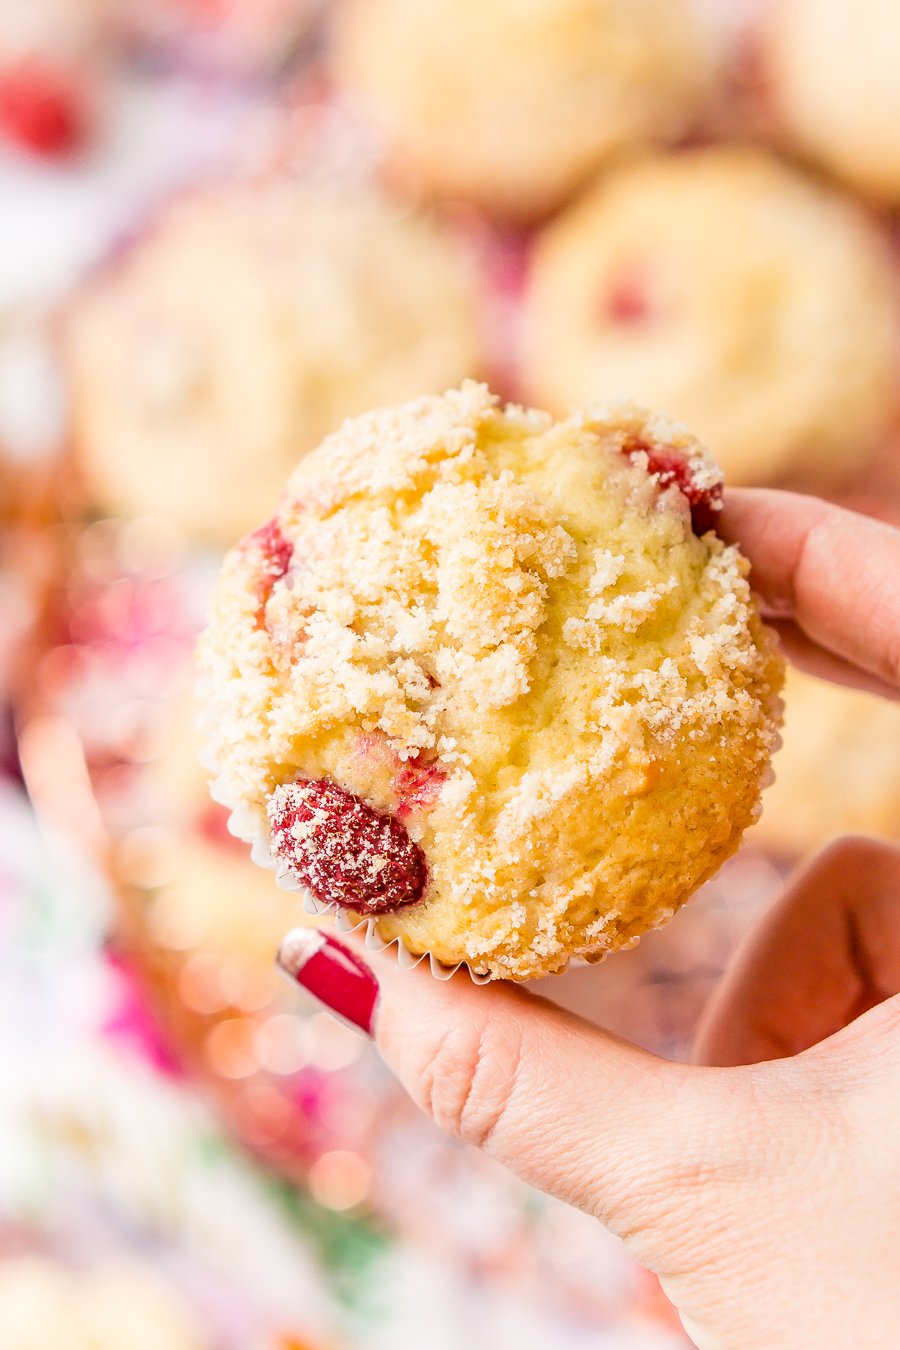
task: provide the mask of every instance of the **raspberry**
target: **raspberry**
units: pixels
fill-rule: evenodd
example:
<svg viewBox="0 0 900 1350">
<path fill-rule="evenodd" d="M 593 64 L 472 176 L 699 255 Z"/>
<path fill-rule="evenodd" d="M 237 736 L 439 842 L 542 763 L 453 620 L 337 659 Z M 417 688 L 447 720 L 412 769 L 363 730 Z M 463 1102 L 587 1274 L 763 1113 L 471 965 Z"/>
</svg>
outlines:
<svg viewBox="0 0 900 1350">
<path fill-rule="evenodd" d="M 370 915 L 389 913 L 421 900 L 428 874 L 424 852 L 397 819 L 377 810 L 330 779 L 292 781 L 273 790 L 267 805 L 271 837 L 276 856 L 285 863 L 293 876 L 323 902 L 331 902 Z"/>
<path fill-rule="evenodd" d="M 75 76 L 70 71 L 33 58 L 25 60 L 0 72 L 0 132 L 23 149 L 48 158 L 65 157 L 77 151 L 86 139 L 89 119 L 85 100 Z"/>
<path fill-rule="evenodd" d="M 700 487 L 694 479 L 689 463 L 683 456 L 670 447 L 656 445 L 637 438 L 631 438 L 623 447 L 623 452 L 631 458 L 641 451 L 647 456 L 647 471 L 657 477 L 660 487 L 677 486 L 689 504 L 693 531 L 699 536 L 713 528 L 723 503 L 723 486 L 720 481 L 708 487 Z"/>
<path fill-rule="evenodd" d="M 373 731 L 358 738 L 356 753 L 365 759 L 374 760 L 378 775 L 383 768 L 390 774 L 390 791 L 396 800 L 394 814 L 401 819 L 431 809 L 436 803 L 447 775 L 438 760 L 426 758 L 421 752 L 408 759 L 402 759 L 381 731 Z"/>
<path fill-rule="evenodd" d="M 396 811 L 399 817 L 404 818 L 416 812 L 430 809 L 436 802 L 447 775 L 438 763 L 425 761 L 421 755 L 406 761 L 402 761 L 394 777 L 392 785 L 398 800 Z"/>
<path fill-rule="evenodd" d="M 265 609 L 276 582 L 285 576 L 292 561 L 294 549 L 293 543 L 283 534 L 278 518 L 274 517 L 247 537 L 245 544 L 255 546 L 262 554 L 262 570 L 257 586 L 258 606 L 256 618 L 257 627 L 265 627 Z"/>
</svg>

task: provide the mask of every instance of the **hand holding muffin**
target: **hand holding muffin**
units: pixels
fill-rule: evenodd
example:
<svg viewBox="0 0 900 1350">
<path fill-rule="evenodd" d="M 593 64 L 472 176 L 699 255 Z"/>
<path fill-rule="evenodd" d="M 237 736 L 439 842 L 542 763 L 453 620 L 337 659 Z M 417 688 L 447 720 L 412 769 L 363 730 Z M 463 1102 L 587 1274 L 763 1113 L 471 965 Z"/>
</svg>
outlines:
<svg viewBox="0 0 900 1350">
<path fill-rule="evenodd" d="M 337 1013 L 375 1036 L 381 1052 L 412 1095 L 442 1127 L 487 1150 L 532 1183 L 593 1214 L 620 1236 L 639 1261 L 657 1273 L 699 1350 L 724 1346 L 786 1350 L 891 1345 L 900 1316 L 900 1287 L 896 1281 L 897 1183 L 900 1159 L 895 1107 L 900 1084 L 900 946 L 896 921 L 900 849 L 858 838 L 839 842 L 798 873 L 744 948 L 708 1012 L 695 1055 L 704 1068 L 668 1063 L 510 986 L 475 990 L 465 978 L 439 984 L 423 971 L 401 972 L 394 960 L 320 934 L 291 936 L 280 958 L 286 971 Z M 891 528 L 788 493 L 735 493 L 719 527 L 727 539 L 737 535 L 751 557 L 765 612 L 775 615 L 804 660 L 898 694 L 900 536 Z M 840 562 L 851 552 L 852 572 Z"/>
</svg>

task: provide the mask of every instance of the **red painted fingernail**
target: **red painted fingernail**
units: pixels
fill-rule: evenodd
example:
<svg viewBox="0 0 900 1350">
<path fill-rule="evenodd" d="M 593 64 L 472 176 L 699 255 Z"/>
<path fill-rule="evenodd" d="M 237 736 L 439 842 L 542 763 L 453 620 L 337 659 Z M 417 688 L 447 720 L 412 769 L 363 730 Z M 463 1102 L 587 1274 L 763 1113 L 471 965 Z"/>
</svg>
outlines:
<svg viewBox="0 0 900 1350">
<path fill-rule="evenodd" d="M 289 932 L 283 940 L 277 955 L 278 967 L 293 981 L 315 997 L 334 1014 L 372 1037 L 379 987 L 371 970 L 357 955 L 341 942 L 315 928 L 298 928 Z"/>
</svg>

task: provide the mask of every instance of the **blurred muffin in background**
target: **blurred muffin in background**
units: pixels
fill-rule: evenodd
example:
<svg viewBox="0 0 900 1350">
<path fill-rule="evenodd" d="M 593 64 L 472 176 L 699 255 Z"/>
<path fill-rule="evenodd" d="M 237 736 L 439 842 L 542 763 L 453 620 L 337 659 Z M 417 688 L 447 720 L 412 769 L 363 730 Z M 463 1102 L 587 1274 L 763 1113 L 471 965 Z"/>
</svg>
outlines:
<svg viewBox="0 0 900 1350">
<path fill-rule="evenodd" d="M 859 190 L 883 202 L 900 205 L 900 8 L 894 0 L 776 0 L 772 13 L 761 29 L 764 63 L 777 120 L 802 151 Z"/>
<path fill-rule="evenodd" d="M 429 218 L 405 213 L 364 191 L 282 181 L 212 189 L 172 204 L 124 258 L 112 265 L 74 304 L 66 334 L 75 458 L 96 507 L 114 514 L 161 514 L 204 541 L 229 542 L 273 511 L 288 472 L 299 456 L 349 416 L 372 405 L 394 402 L 425 390 L 440 390 L 480 366 L 480 342 L 474 285 L 468 270 Z"/>
<path fill-rule="evenodd" d="M 715 83 L 715 47 L 689 0 L 469 0 L 349 0 L 337 17 L 334 61 L 338 82 L 371 113 L 400 165 L 412 170 L 428 193 L 467 200 L 500 217 L 532 219 L 561 204 L 602 161 L 637 143 L 675 140 L 692 123 Z"/>
<path fill-rule="evenodd" d="M 160 1350 L 209 1350 L 211 1345 L 185 1300 L 172 1284 L 147 1265 L 131 1260 L 109 1260 L 85 1270 L 72 1268 L 45 1256 L 27 1255 L 0 1262 L 0 1342 L 5 1350 L 45 1350 L 51 1346 L 66 1346 L 68 1350 Z"/>
<path fill-rule="evenodd" d="M 45 158 L 66 157 L 83 149 L 96 125 L 108 61 L 113 47 L 113 0 L 4 0 L 0 6 L 0 139 L 20 150 Z"/>
<path fill-rule="evenodd" d="M 322 0 L 129 0 L 123 8 L 122 21 L 134 41 L 157 58 L 169 64 L 215 70 L 234 75 L 264 75 L 276 73 L 288 63 L 321 7 Z"/>
<path fill-rule="evenodd" d="M 762 817 L 748 836 L 748 844 L 765 847 L 777 853 L 793 856 L 818 848 L 840 834 L 861 832 L 894 839 L 900 838 L 900 705 L 872 694 L 835 685 L 790 668 L 784 693 L 786 708 L 782 747 L 775 760 L 776 778 L 765 794 Z"/>
<path fill-rule="evenodd" d="M 785 482 L 817 488 L 847 479 L 889 434 L 897 414 L 898 306 L 894 263 L 877 228 L 858 207 L 759 151 L 739 146 L 722 146 L 645 159 L 614 171 L 538 237 L 525 297 L 523 380 L 527 397 L 556 411 L 615 397 L 637 397 L 690 425 L 712 450 L 730 482 Z"/>
</svg>

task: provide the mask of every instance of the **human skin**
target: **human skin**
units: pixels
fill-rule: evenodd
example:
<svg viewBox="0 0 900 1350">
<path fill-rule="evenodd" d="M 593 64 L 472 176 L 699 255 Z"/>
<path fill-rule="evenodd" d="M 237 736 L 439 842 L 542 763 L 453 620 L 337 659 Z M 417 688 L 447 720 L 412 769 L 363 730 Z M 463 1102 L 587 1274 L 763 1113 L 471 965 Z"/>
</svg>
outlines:
<svg viewBox="0 0 900 1350">
<path fill-rule="evenodd" d="M 657 1274 L 699 1350 L 881 1350 L 896 1343 L 900 1307 L 900 847 L 856 837 L 839 841 L 800 868 L 739 950 L 702 1020 L 692 1066 L 668 1062 L 512 986 L 474 987 L 463 973 L 440 983 L 423 968 L 402 971 L 391 953 L 378 956 L 321 935 L 311 964 L 316 995 L 336 1012 L 347 1011 L 349 955 L 357 1021 L 373 1034 L 385 1059 L 414 1099 L 442 1128 L 487 1151 L 531 1183 L 592 1214 L 621 1237 L 635 1258 Z M 764 610 L 777 621 L 789 654 L 808 669 L 894 697 L 900 693 L 900 531 L 812 499 L 764 490 L 732 493 L 722 517 L 721 532 L 747 553 Z"/>
</svg>

